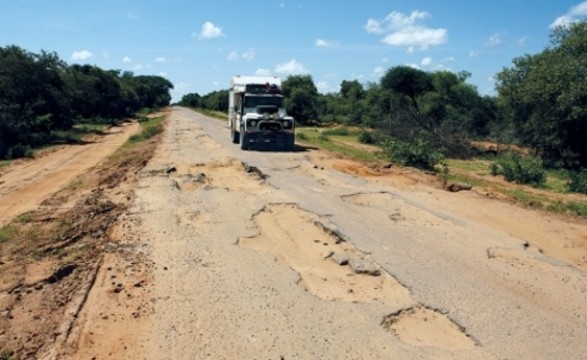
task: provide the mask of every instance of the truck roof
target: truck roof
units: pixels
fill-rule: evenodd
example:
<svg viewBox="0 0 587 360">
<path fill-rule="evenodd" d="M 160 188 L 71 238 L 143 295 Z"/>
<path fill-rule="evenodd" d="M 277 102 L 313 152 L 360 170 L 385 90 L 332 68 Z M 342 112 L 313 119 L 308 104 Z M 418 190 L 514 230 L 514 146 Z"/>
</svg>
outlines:
<svg viewBox="0 0 587 360">
<path fill-rule="evenodd" d="M 242 76 L 238 75 L 231 78 L 231 88 L 238 87 L 242 87 L 244 91 L 245 85 L 250 84 L 254 84 L 263 85 L 268 83 L 271 85 L 275 85 L 281 88 L 281 79 L 276 76 Z"/>
</svg>

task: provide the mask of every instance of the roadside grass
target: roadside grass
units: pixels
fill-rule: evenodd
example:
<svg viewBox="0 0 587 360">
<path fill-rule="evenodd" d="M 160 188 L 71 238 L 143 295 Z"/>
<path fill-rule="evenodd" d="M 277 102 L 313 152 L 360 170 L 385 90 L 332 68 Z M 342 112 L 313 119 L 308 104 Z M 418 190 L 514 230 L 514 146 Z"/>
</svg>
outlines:
<svg viewBox="0 0 587 360">
<path fill-rule="evenodd" d="M 165 120 L 165 116 L 148 118 L 150 117 L 141 117 L 139 121 L 141 128 L 141 133 L 133 135 L 128 139 L 130 140 L 123 146 L 128 146 L 147 140 L 152 137 L 162 132 L 163 132 L 163 121 Z"/>
<path fill-rule="evenodd" d="M 353 146 L 352 144 L 362 145 L 359 141 L 360 130 L 350 130 L 345 128 L 327 129 L 324 130 L 313 127 L 298 127 L 296 130 L 296 140 L 315 146 L 330 152 L 334 153 L 356 160 L 370 162 L 385 161 L 385 155 L 381 152 L 375 152 L 369 151 Z"/>
<path fill-rule="evenodd" d="M 226 121 L 228 117 L 228 116 L 226 113 L 218 111 L 201 109 L 197 109 L 197 111 L 202 113 L 210 117 L 217 118 L 215 119 Z"/>
<path fill-rule="evenodd" d="M 8 224 L 1 228 L 0 229 L 0 244 L 11 241 L 17 234 L 18 230 L 17 226 L 13 224 Z"/>
<path fill-rule="evenodd" d="M 491 165 L 500 159 L 505 158 L 507 154 L 494 156 L 473 158 L 467 160 L 447 158 L 443 161 L 448 171 L 438 171 L 437 176 L 441 177 L 445 182 L 464 183 L 490 191 L 501 197 L 509 199 L 513 202 L 522 206 L 553 213 L 587 217 L 587 200 L 582 200 L 580 196 L 570 194 L 567 190 L 567 183 L 570 179 L 569 172 L 562 170 L 546 169 L 546 182 L 542 187 L 536 188 L 526 185 L 511 183 L 504 184 L 499 177 L 491 176 Z M 333 128 L 300 127 L 296 129 L 296 140 L 354 160 L 374 163 L 381 162 L 390 162 L 383 152 L 366 151 L 355 145 L 360 143 L 359 138 L 361 133 L 361 129 L 342 127 Z"/>
<path fill-rule="evenodd" d="M 511 183 L 504 185 L 498 181 L 493 181 L 490 168 L 493 161 L 485 159 L 472 159 L 468 160 L 452 159 L 445 159 L 449 172 L 447 177 L 448 181 L 467 183 L 476 187 L 485 188 L 504 195 L 522 206 L 554 213 L 575 215 L 587 217 L 587 201 L 572 199 L 561 199 L 565 194 L 569 194 L 566 188 L 566 184 L 570 179 L 568 172 L 561 170 L 546 169 L 546 182 L 543 186 L 536 189 L 528 185 L 524 185 Z"/>
</svg>

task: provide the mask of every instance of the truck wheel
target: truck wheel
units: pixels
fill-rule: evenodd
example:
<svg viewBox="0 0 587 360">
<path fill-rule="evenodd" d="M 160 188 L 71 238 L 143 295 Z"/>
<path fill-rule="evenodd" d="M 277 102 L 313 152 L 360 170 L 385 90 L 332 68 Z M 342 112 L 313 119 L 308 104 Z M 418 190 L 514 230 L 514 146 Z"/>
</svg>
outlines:
<svg viewBox="0 0 587 360">
<path fill-rule="evenodd" d="M 293 152 L 295 149 L 295 137 L 296 136 L 292 135 L 287 138 L 285 146 L 285 150 Z"/>
<path fill-rule="evenodd" d="M 238 144 L 240 139 L 240 135 L 238 131 L 236 131 L 235 126 L 233 123 L 231 126 L 231 135 L 232 143 L 237 144 Z"/>
<path fill-rule="evenodd" d="M 243 150 L 247 150 L 249 147 L 249 143 L 248 145 L 249 140 L 243 128 L 241 126 L 240 133 L 240 148 Z"/>
</svg>

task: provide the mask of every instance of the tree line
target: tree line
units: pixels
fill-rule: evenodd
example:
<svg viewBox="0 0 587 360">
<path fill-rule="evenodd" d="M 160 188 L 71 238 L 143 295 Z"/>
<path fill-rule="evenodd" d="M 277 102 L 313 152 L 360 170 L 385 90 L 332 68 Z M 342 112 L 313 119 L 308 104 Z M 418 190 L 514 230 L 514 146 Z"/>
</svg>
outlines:
<svg viewBox="0 0 587 360">
<path fill-rule="evenodd" d="M 482 96 L 474 86 L 467 83 L 470 73 L 443 71 L 426 72 L 406 65 L 389 68 L 379 82 L 364 84 L 356 80 L 342 80 L 339 93 L 319 94 L 311 75 L 291 75 L 282 83 L 287 110 L 301 124 L 315 124 L 336 123 L 374 129 L 375 141 L 385 141 L 391 147 L 430 151 L 449 156 L 465 157 L 474 153 L 469 141 L 473 139 L 487 139 L 503 143 L 514 143 L 530 147 L 547 166 L 575 169 L 587 167 L 587 64 L 587 22 L 583 21 L 553 30 L 550 44 L 542 52 L 514 59 L 512 67 L 504 69 L 497 74 L 497 96 Z M 180 105 L 227 112 L 227 89 L 201 96 L 195 93 L 185 95 L 180 101 Z"/>
<path fill-rule="evenodd" d="M 68 65 L 55 53 L 44 51 L 34 53 L 14 45 L 0 48 L 0 159 L 16 158 L 29 155 L 33 148 L 63 140 L 62 133 L 71 130 L 77 125 L 83 123 L 111 124 L 133 115 L 138 111 L 145 108 L 159 108 L 169 105 L 171 99 L 170 90 L 174 87 L 171 82 L 160 76 L 137 76 L 130 72 L 122 72 L 118 70 L 104 70 L 94 65 Z"/>
</svg>

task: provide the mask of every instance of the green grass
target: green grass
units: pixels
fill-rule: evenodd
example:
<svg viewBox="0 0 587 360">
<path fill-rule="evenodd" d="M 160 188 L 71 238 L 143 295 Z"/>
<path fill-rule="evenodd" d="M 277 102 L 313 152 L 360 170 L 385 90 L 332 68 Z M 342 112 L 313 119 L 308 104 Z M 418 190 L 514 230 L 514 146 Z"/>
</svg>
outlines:
<svg viewBox="0 0 587 360">
<path fill-rule="evenodd" d="M 386 160 L 383 154 L 378 152 L 376 153 L 370 152 L 352 147 L 342 143 L 353 143 L 360 144 L 358 140 L 359 132 L 355 131 L 350 131 L 338 130 L 342 128 L 320 131 L 316 128 L 312 128 L 298 127 L 296 130 L 296 137 L 297 139 L 325 150 L 358 160 L 371 162 L 380 160 L 381 161 Z"/>
<path fill-rule="evenodd" d="M 0 360 L 12 360 L 14 355 L 14 352 L 11 350 L 3 350 L 0 354 Z"/>
<path fill-rule="evenodd" d="M 139 122 L 141 126 L 142 130 L 139 134 L 132 135 L 129 139 L 129 143 L 136 143 L 144 141 L 162 132 L 163 130 L 163 122 L 166 117 L 162 116 L 161 117 L 145 118 L 147 117 L 142 118 Z"/>
<path fill-rule="evenodd" d="M 1 170 L 4 166 L 5 167 L 9 166 L 12 162 L 12 160 L 0 160 L 0 168 Z"/>
<path fill-rule="evenodd" d="M 567 188 L 567 184 L 570 180 L 570 176 L 568 172 L 563 170 L 552 170 L 548 169 L 550 170 L 546 170 L 547 175 L 546 176 L 546 182 L 543 188 L 559 193 L 564 193 L 568 192 Z"/>
<path fill-rule="evenodd" d="M 464 171 L 473 173 L 482 176 L 490 174 L 490 170 L 491 162 L 486 160 L 476 159 L 469 160 L 451 159 L 445 159 L 445 162 L 449 169 L 458 169 Z"/>
<path fill-rule="evenodd" d="M 23 213 L 16 217 L 16 221 L 19 223 L 23 224 L 30 223 L 32 220 L 32 214 L 30 213 Z"/>
<path fill-rule="evenodd" d="M 10 224 L 0 228 L 0 244 L 3 243 L 10 241 L 13 237 L 17 235 L 18 230 L 16 226 Z"/>
</svg>

